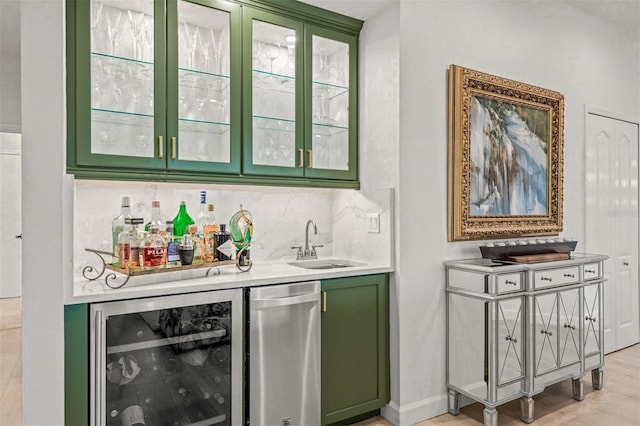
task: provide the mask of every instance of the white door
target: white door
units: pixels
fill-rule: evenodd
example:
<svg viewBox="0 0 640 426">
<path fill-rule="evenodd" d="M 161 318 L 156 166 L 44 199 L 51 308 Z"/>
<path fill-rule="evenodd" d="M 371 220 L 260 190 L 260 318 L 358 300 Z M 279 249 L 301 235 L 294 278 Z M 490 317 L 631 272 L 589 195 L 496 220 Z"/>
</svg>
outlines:
<svg viewBox="0 0 640 426">
<path fill-rule="evenodd" d="M 21 240 L 17 238 L 21 233 L 21 135 L 14 133 L 0 133 L 0 298 L 21 296 Z"/>
<path fill-rule="evenodd" d="M 638 154 L 639 135 L 638 123 L 593 109 L 588 109 L 586 116 L 586 162 L 585 166 L 586 180 L 586 248 L 588 252 L 605 254 L 610 257 L 605 263 L 605 273 L 608 280 L 604 285 L 604 340 L 606 353 L 640 342 L 640 302 L 638 288 Z"/>
</svg>

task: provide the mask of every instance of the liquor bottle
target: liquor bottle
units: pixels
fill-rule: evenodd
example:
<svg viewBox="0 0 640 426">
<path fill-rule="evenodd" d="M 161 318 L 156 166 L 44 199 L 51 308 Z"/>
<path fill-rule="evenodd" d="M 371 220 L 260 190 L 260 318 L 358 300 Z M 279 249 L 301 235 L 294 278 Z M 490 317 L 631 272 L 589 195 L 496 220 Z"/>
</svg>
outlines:
<svg viewBox="0 0 640 426">
<path fill-rule="evenodd" d="M 166 263 L 166 253 L 167 249 L 165 241 L 160 237 L 158 228 L 154 225 L 152 225 L 142 244 L 141 253 L 141 266 L 146 269 L 158 269 L 164 267 Z"/>
<path fill-rule="evenodd" d="M 206 221 L 203 227 L 203 237 L 202 239 L 205 247 L 207 260 L 212 261 L 216 258 L 215 245 L 215 233 L 219 231 L 214 212 L 214 205 L 209 203 L 207 208 L 208 212 Z"/>
<path fill-rule="evenodd" d="M 197 226 L 197 237 L 204 241 L 204 227 L 207 223 L 208 219 L 208 216 L 206 200 L 206 191 L 202 190 L 204 191 L 200 191 L 200 211 L 197 216 L 195 223 Z"/>
<path fill-rule="evenodd" d="M 221 223 L 219 231 L 215 232 L 215 242 L 217 257 L 219 261 L 226 261 L 232 259 L 232 255 L 235 250 L 234 246 L 231 242 L 231 237 L 230 233 L 226 229 L 226 225 Z"/>
<path fill-rule="evenodd" d="M 127 218 L 124 223 L 132 225 L 127 231 L 120 233 L 118 240 L 120 259 L 120 268 L 125 270 L 125 263 L 130 267 L 140 267 L 140 261 L 141 249 L 144 238 L 144 232 L 137 227 L 145 222 L 142 218 Z"/>
<path fill-rule="evenodd" d="M 152 200 L 151 220 L 145 224 L 144 231 L 149 231 L 153 226 L 160 231 L 165 228 L 165 222 L 162 217 L 162 214 L 160 210 L 160 202 L 157 200 Z"/>
<path fill-rule="evenodd" d="M 195 224 L 193 220 L 186 210 L 186 202 L 182 200 L 178 212 L 176 216 L 173 220 L 174 230 L 174 236 L 180 237 L 186 233 L 188 229 L 189 225 Z"/>
<path fill-rule="evenodd" d="M 131 213 L 130 204 L 130 197 L 123 195 L 121 203 L 121 211 L 119 215 L 112 220 L 112 252 L 116 260 L 119 254 L 118 242 L 118 238 L 119 234 L 125 230 L 125 219 L 132 217 Z M 113 264 L 117 266 L 117 261 Z"/>
<path fill-rule="evenodd" d="M 166 221 L 165 236 L 165 240 L 167 248 L 167 267 L 175 266 L 179 266 L 180 262 L 179 251 L 180 241 L 175 239 L 174 232 L 173 221 L 170 220 Z"/>
</svg>

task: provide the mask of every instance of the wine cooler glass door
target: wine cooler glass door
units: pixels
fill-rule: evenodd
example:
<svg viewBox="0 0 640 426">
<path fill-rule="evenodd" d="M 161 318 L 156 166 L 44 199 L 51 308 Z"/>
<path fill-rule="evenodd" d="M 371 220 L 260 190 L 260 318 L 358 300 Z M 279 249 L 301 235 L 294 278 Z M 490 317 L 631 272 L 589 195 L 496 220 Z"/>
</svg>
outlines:
<svg viewBox="0 0 640 426">
<path fill-rule="evenodd" d="M 224 290 L 215 292 L 173 296 L 92 305 L 93 393 L 92 421 L 94 425 L 121 426 L 144 425 L 229 425 L 241 423 L 242 327 L 242 290 Z"/>
</svg>

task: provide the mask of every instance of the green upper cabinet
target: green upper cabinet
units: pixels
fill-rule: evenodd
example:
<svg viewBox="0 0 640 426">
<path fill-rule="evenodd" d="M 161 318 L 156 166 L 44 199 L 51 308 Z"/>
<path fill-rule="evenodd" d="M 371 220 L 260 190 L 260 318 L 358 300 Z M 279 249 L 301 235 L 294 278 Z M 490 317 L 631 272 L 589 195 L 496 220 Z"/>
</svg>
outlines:
<svg viewBox="0 0 640 426">
<path fill-rule="evenodd" d="M 243 15 L 243 61 L 252 65 L 244 68 L 244 117 L 244 172 L 248 174 L 351 180 L 357 180 L 357 37 L 304 23 L 260 10 L 245 8 Z"/>
<path fill-rule="evenodd" d="M 70 122 L 70 165 L 134 170 L 139 169 L 239 173 L 239 158 L 240 80 L 231 80 L 231 73 L 240 66 L 239 47 L 240 36 L 231 32 L 232 26 L 238 28 L 240 20 L 240 8 L 236 4 L 209 0 L 201 3 L 182 0 L 153 1 L 145 0 L 123 2 L 91 0 L 75 2 L 75 97 L 74 120 Z"/>
<path fill-rule="evenodd" d="M 80 178 L 225 182 L 276 185 L 359 187 L 357 165 L 357 79 L 358 35 L 363 22 L 291 0 L 67 0 L 67 47 L 68 171 Z"/>
</svg>

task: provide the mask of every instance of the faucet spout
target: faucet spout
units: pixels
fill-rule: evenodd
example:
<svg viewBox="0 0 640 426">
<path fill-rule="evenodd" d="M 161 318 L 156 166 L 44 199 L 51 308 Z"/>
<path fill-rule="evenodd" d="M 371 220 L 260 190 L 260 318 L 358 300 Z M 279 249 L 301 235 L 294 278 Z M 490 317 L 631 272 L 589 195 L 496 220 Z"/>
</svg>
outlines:
<svg viewBox="0 0 640 426">
<path fill-rule="evenodd" d="M 317 227 L 315 222 L 311 219 L 309 219 L 306 224 L 305 233 L 305 242 L 304 255 L 305 257 L 310 256 L 311 251 L 309 247 L 309 225 L 313 225 L 314 233 L 315 234 L 317 234 Z"/>
</svg>

